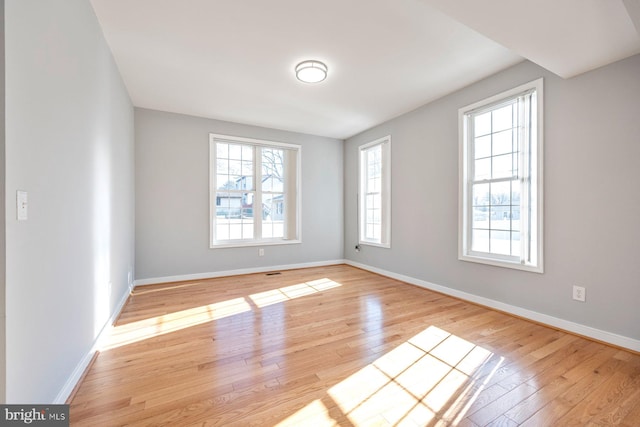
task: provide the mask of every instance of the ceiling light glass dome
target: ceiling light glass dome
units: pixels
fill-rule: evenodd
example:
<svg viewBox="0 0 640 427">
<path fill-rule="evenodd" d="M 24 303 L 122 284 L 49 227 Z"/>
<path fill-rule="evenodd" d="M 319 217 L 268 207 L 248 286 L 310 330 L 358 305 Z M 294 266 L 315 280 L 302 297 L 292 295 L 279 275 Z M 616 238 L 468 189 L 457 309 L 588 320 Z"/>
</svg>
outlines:
<svg viewBox="0 0 640 427">
<path fill-rule="evenodd" d="M 297 79 L 303 82 L 308 83 L 317 83 L 322 81 L 326 79 L 328 71 L 328 67 L 323 63 L 319 61 L 313 60 L 308 60 L 300 63 L 295 67 L 295 71 Z"/>
</svg>

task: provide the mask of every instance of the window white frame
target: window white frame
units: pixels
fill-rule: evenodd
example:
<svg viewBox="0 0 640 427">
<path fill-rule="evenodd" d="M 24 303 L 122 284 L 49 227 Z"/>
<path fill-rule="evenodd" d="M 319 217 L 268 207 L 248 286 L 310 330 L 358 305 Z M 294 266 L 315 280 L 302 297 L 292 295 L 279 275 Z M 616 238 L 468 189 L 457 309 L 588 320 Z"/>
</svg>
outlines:
<svg viewBox="0 0 640 427">
<path fill-rule="evenodd" d="M 458 244 L 460 260 L 468 261 L 540 273 L 543 272 L 543 91 L 543 79 L 541 78 L 459 109 L 459 240 Z M 519 238 L 520 245 L 515 254 L 506 255 L 488 251 L 472 250 L 474 214 L 473 201 L 473 185 L 494 184 L 514 180 L 519 183 L 520 193 L 519 203 L 520 215 Z M 517 114 L 516 134 L 518 139 L 517 161 L 516 172 L 512 177 L 499 179 L 493 177 L 493 171 L 488 179 L 477 179 L 473 167 L 477 158 L 474 154 L 474 118 L 487 112 L 499 109 L 511 102 L 515 102 Z M 492 163 L 495 156 L 493 152 L 490 157 Z M 493 142 L 494 134 L 492 129 L 490 135 Z M 492 213 L 490 208 L 489 221 Z M 489 226 L 490 232 L 495 231 Z M 508 203 L 513 204 L 513 199 Z"/>
<path fill-rule="evenodd" d="M 359 147 L 359 171 L 358 200 L 359 244 L 369 245 L 387 248 L 391 248 L 391 136 L 389 135 Z M 379 150 L 379 157 L 380 163 L 379 176 L 375 177 L 368 174 L 368 158 L 375 150 Z M 379 181 L 374 185 L 370 185 L 374 181 Z"/>
<path fill-rule="evenodd" d="M 209 142 L 209 168 L 210 176 L 209 183 L 210 229 L 209 236 L 210 248 L 240 247 L 291 244 L 301 243 L 301 168 L 302 146 L 295 144 L 210 133 Z M 217 143 L 226 143 L 254 147 L 253 168 L 254 189 L 246 192 L 253 192 L 253 200 L 262 200 L 262 195 L 271 192 L 262 188 L 262 162 L 257 160 L 262 149 L 270 148 L 287 150 L 290 156 L 290 163 L 294 163 L 287 172 L 284 184 L 284 189 L 279 193 L 283 193 L 286 200 L 294 202 L 285 204 L 285 228 L 284 237 L 267 238 L 257 237 L 262 235 L 262 203 L 254 203 L 254 230 L 252 238 L 232 239 L 218 239 L 216 235 L 217 207 L 216 201 L 218 192 L 217 173 Z"/>
</svg>

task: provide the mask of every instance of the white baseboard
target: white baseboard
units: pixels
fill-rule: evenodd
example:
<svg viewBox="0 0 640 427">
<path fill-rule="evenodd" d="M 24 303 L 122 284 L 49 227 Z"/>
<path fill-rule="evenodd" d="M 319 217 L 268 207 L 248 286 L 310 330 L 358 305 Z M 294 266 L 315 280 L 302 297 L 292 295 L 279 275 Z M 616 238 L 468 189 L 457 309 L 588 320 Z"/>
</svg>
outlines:
<svg viewBox="0 0 640 427">
<path fill-rule="evenodd" d="M 398 280 L 431 290 L 502 311 L 556 328 L 634 351 L 640 353 L 640 340 L 634 339 L 624 336 L 594 328 L 570 321 L 494 300 L 414 278 L 356 262 L 349 260 L 344 260 L 344 263 L 356 267 Z"/>
<path fill-rule="evenodd" d="M 267 272 L 282 270 L 288 270 L 333 265 L 340 264 L 344 264 L 346 260 L 341 259 L 334 260 L 283 265 L 273 266 L 269 266 L 213 272 L 170 276 L 142 279 L 134 281 L 134 287 L 155 284 L 176 282 L 194 280 L 199 280 L 222 277 Z"/>
<path fill-rule="evenodd" d="M 67 400 L 82 377 L 92 360 L 98 348 L 98 346 L 103 335 L 116 320 L 128 299 L 133 289 L 133 283 L 130 283 L 128 287 L 128 291 L 124 293 L 111 316 L 105 323 L 96 337 L 90 349 L 80 361 L 54 400 L 53 404 L 64 404 Z"/>
</svg>

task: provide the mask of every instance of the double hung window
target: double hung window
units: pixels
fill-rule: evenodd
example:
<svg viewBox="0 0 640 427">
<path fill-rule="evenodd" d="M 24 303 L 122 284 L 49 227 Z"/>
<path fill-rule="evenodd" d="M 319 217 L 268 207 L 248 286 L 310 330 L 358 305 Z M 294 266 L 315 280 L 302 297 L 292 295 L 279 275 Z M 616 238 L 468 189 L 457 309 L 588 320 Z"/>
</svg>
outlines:
<svg viewBox="0 0 640 427">
<path fill-rule="evenodd" d="M 385 247 L 390 248 L 390 218 L 391 208 L 390 204 L 391 148 L 391 138 L 388 136 L 364 145 L 359 148 L 360 183 L 359 188 L 359 243 Z"/>
<path fill-rule="evenodd" d="M 210 247 L 299 243 L 299 186 L 300 146 L 288 144 L 222 135 L 210 134 L 210 186 L 211 228 Z"/>
<path fill-rule="evenodd" d="M 542 81 L 541 79 L 459 110 L 461 132 L 460 155 L 460 204 L 459 259 L 521 269 L 542 273 L 542 189 Z"/>
</svg>

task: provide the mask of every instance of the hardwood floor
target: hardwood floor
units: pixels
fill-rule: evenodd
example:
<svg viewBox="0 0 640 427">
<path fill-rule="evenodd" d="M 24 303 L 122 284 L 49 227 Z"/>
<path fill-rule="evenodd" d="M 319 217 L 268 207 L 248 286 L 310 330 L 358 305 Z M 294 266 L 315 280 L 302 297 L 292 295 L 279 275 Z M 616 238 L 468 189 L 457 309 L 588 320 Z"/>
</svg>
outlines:
<svg viewBox="0 0 640 427">
<path fill-rule="evenodd" d="M 70 405 L 72 426 L 114 426 L 118 425 L 331 426 L 441 425 L 464 426 L 640 426 L 640 355 L 631 353 L 351 267 L 345 265 L 287 271 L 274 275 L 259 274 L 140 287 L 130 297 L 109 339 L 81 383 Z"/>
</svg>

